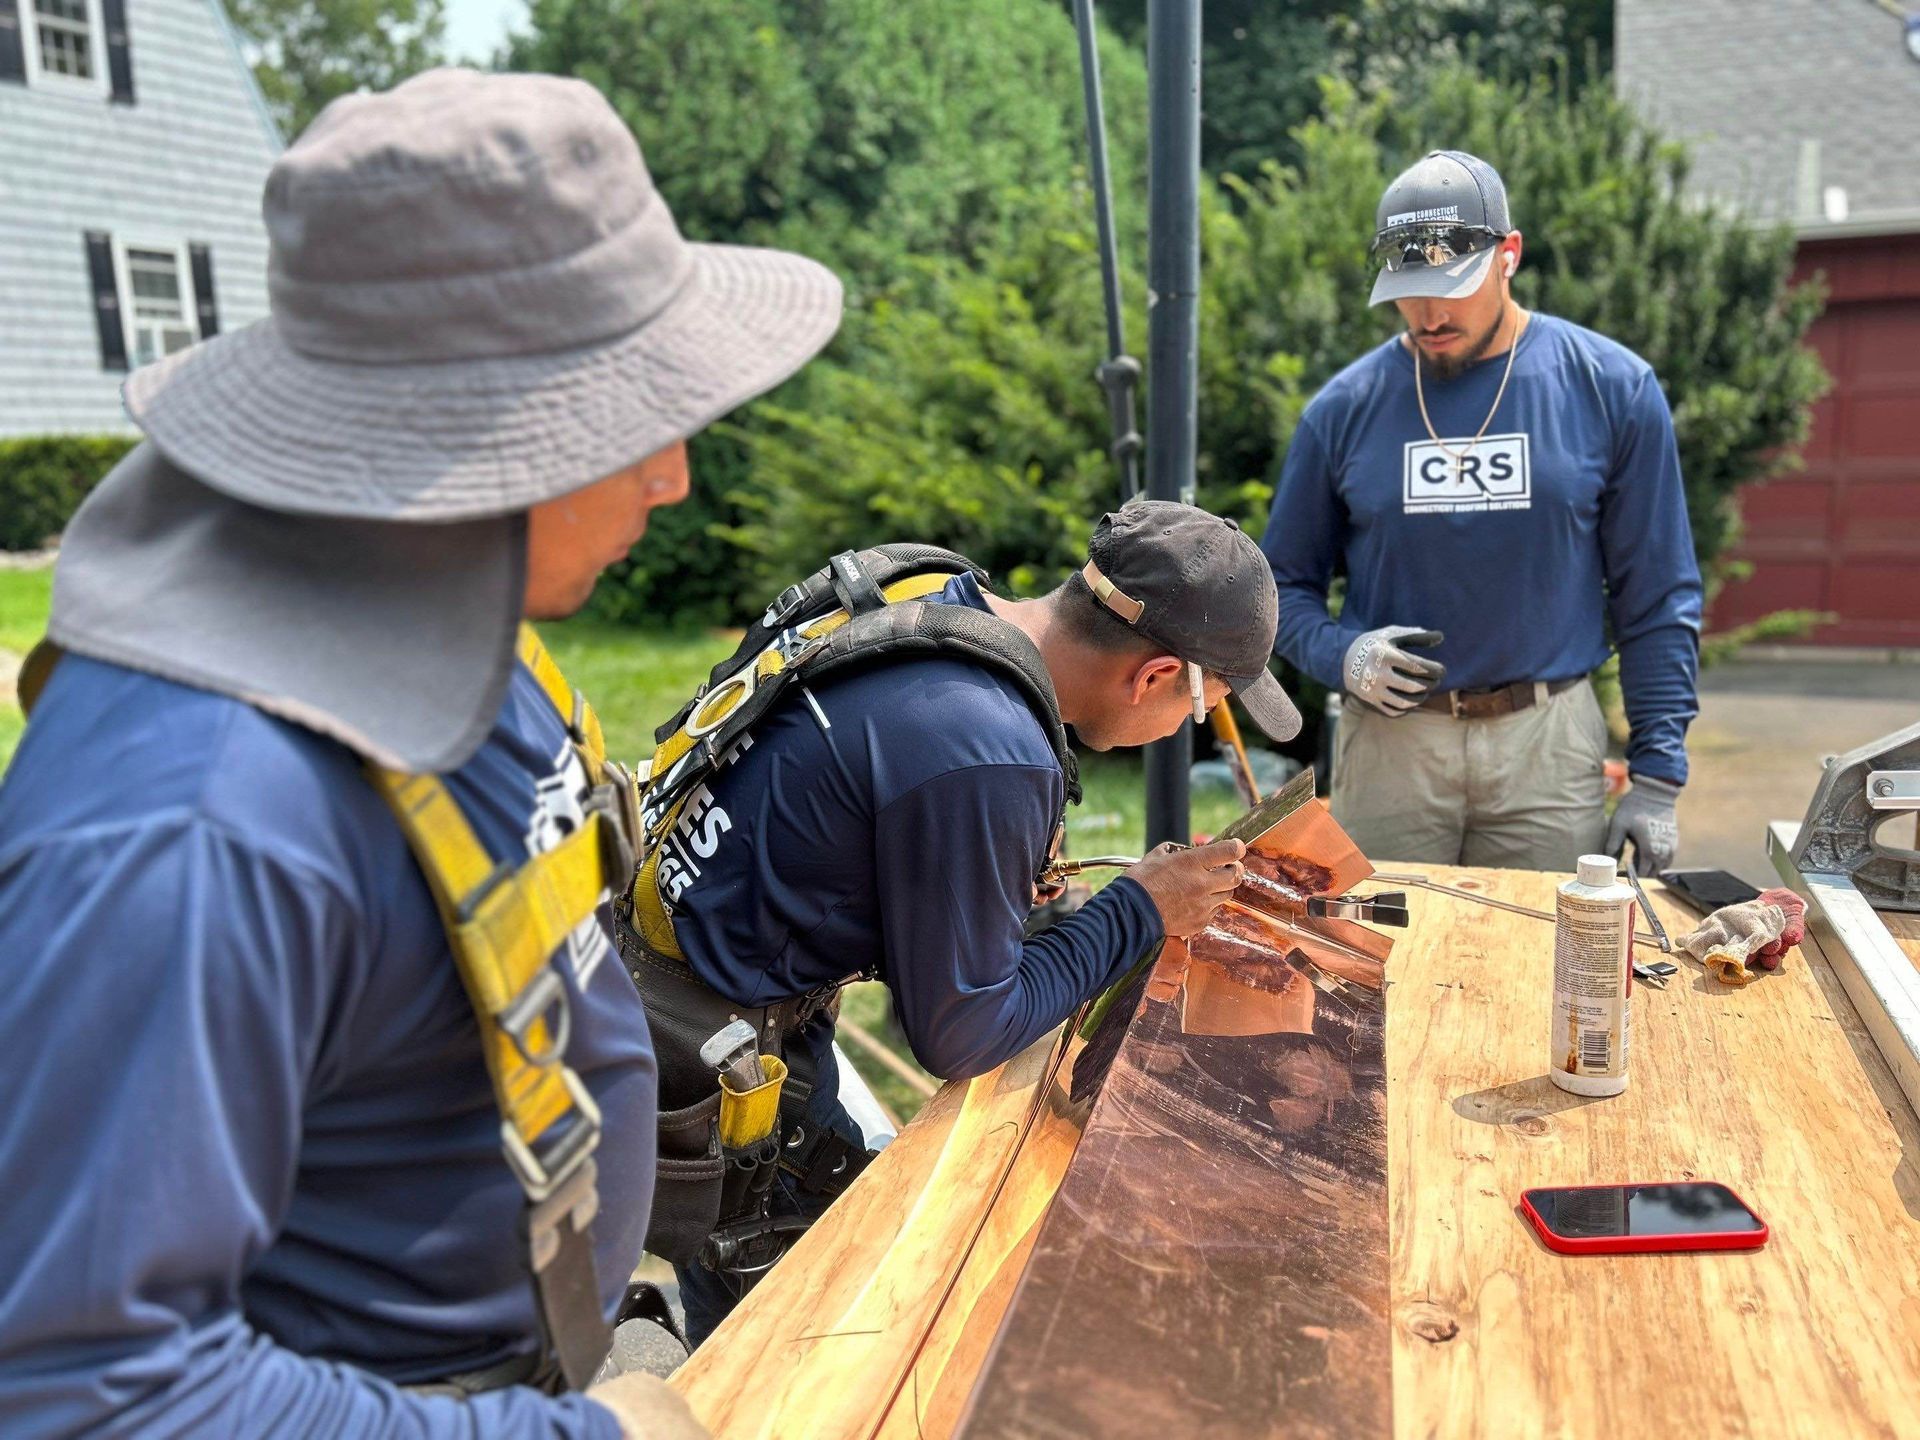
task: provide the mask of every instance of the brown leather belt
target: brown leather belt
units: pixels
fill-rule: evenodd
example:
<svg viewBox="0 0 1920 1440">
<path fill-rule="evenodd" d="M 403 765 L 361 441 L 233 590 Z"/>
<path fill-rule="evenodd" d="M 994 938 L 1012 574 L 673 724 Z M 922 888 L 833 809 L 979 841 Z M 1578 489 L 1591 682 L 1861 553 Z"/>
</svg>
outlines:
<svg viewBox="0 0 1920 1440">
<path fill-rule="evenodd" d="M 1422 702 L 1418 709 L 1449 715 L 1457 719 L 1475 719 L 1499 717 L 1542 704 L 1550 697 L 1561 693 L 1581 683 L 1585 676 L 1551 682 L 1520 682 L 1484 690 L 1459 690 L 1435 693 Z"/>
</svg>

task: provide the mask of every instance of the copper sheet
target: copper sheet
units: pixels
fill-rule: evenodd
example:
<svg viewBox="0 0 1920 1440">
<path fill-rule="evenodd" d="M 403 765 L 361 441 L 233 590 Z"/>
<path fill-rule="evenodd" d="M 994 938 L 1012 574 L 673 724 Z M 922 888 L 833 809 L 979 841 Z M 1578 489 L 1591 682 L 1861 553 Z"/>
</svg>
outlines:
<svg viewBox="0 0 1920 1440">
<path fill-rule="evenodd" d="M 1183 1033 L 1180 1006 L 1148 997 L 1128 1030 L 957 1433 L 972 1437 L 1268 1437 L 1381 1437 L 1389 1433 L 1391 1417 L 1382 991 L 1353 984 L 1331 994 L 1315 985 L 1308 1028 L 1255 1036 Z M 1245 995 L 1297 1000 L 1296 979 L 1267 990 L 1213 968 Z M 1236 942 L 1287 964 L 1253 931 Z M 1162 964 L 1181 970 L 1189 957 L 1173 942 Z"/>
<path fill-rule="evenodd" d="M 1169 999 L 1175 982 L 1181 987 L 1183 1025 L 1187 1033 L 1238 1035 L 1301 1033 L 1310 1027 L 1314 993 L 1354 985 L 1379 990 L 1391 941 L 1358 922 L 1309 918 L 1305 905 L 1311 895 L 1340 894 L 1372 874 L 1373 867 L 1312 791 L 1312 773 L 1307 771 L 1285 790 L 1235 823 L 1248 843 L 1247 878 L 1234 892 L 1232 904 L 1190 943 L 1191 966 L 1183 973 L 1162 972 L 1152 994 Z"/>
</svg>

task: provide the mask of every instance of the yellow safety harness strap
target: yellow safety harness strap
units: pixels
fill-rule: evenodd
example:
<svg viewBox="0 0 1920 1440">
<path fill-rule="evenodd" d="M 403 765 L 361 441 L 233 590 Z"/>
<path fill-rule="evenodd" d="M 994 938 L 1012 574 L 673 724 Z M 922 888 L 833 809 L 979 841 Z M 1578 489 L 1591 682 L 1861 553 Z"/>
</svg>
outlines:
<svg viewBox="0 0 1920 1440">
<path fill-rule="evenodd" d="M 569 684 L 531 625 L 521 624 L 517 646 L 518 656 L 541 685 L 580 750 L 592 783 L 599 785 L 606 752 L 601 725 L 591 706 Z"/>
<path fill-rule="evenodd" d="M 568 935 L 595 912 L 607 883 L 602 861 L 602 817 L 596 813 L 554 850 L 532 857 L 516 872 L 495 865 L 444 783 L 437 776 L 374 770 L 369 777 L 390 804 L 433 891 L 459 972 L 480 1027 L 485 1055 L 504 1123 L 503 1136 L 519 1171 L 531 1156 L 532 1191 L 541 1188 L 538 1143 L 585 1092 L 561 1058 L 565 1043 L 564 991 L 547 961 Z"/>
<path fill-rule="evenodd" d="M 564 1059 L 570 1028 L 566 988 L 550 960 L 573 930 L 594 916 L 605 893 L 626 887 L 629 850 L 605 805 L 614 804 L 625 821 L 632 813 L 632 778 L 607 759 L 598 719 L 568 684 L 533 630 L 523 625 L 517 650 L 565 724 L 595 789 L 583 824 L 552 849 L 515 867 L 493 860 L 443 781 L 436 775 L 369 769 L 369 778 L 389 804 L 430 887 L 481 1035 L 483 1052 L 501 1116 L 503 1150 L 528 1199 L 523 1225 L 544 1343 L 569 1386 L 585 1388 L 611 1346 L 594 1272 L 590 1227 L 599 1205 L 593 1153 L 601 1133 L 601 1117 L 589 1091 Z"/>
</svg>

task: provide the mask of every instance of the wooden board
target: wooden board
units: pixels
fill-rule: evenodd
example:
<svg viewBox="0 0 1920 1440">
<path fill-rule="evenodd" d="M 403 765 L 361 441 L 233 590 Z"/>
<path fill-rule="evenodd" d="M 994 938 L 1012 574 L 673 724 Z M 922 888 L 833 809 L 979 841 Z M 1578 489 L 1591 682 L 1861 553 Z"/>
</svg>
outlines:
<svg viewBox="0 0 1920 1440">
<path fill-rule="evenodd" d="M 1896 943 L 1916 966 L 1920 968 L 1920 914 L 1880 911 L 1880 915 Z"/>
<path fill-rule="evenodd" d="M 1395 949 L 1389 996 L 1389 1126 L 1392 1150 L 1395 1431 L 1401 1436 L 1819 1436 L 1912 1434 L 1920 1425 L 1920 1217 L 1914 1184 L 1915 1122 L 1862 1029 L 1817 948 L 1790 953 L 1782 971 L 1737 991 L 1720 987 L 1688 960 L 1666 992 L 1636 986 L 1631 1088 L 1619 1098 L 1582 1101 L 1545 1080 L 1553 930 L 1548 924 L 1415 892 L 1413 927 Z M 1527 1186 L 1690 1177 L 1728 1182 L 1773 1224 L 1773 1243 L 1757 1254 L 1561 1258 L 1543 1248 L 1514 1212 Z M 1435 878 L 1550 909 L 1555 876 L 1426 867 Z M 1655 895 L 1670 931 L 1693 923 L 1685 907 Z"/>
<path fill-rule="evenodd" d="M 987 1076 L 944 1086 L 835 1205 L 670 1380 L 718 1440 L 854 1437 L 915 1433 L 919 1416 L 957 1413 L 1030 1244 L 1031 1234 L 1073 1152 L 1085 1108 L 1071 1106 L 1053 1070 L 1058 1045 L 1050 1036 Z"/>
<path fill-rule="evenodd" d="M 1183 1025 L 1182 1003 L 1148 997 L 1122 1044 L 978 1383 L 959 1434 L 974 1440 L 1208 1437 L 1385 1437 L 1391 1425 L 1383 1017 L 1380 990 L 1331 980 L 1341 993 L 1323 993 L 1281 961 L 1266 933 L 1268 964 L 1309 995 L 1306 1024 L 1273 1027 L 1291 1016 L 1255 984 L 1213 991 L 1216 1021 L 1200 1034 Z M 1236 1003 L 1258 1013 L 1268 1034 L 1216 1013 Z M 1188 963 L 1176 941 L 1160 962 L 1162 975 Z M 1205 938 L 1196 942 L 1192 973 L 1211 970 Z M 1278 994 L 1282 978 L 1258 977 Z"/>
<path fill-rule="evenodd" d="M 1461 1436 L 1826 1437 L 1920 1434 L 1920 1122 L 1817 943 L 1789 955 L 1782 971 L 1735 992 L 1718 986 L 1687 961 L 1668 991 L 1635 990 L 1633 1084 L 1621 1098 L 1581 1101 L 1545 1081 L 1552 925 L 1415 891 L 1413 921 L 1389 960 L 1387 993 L 1393 1430 L 1403 1440 Z M 1062 1104 L 1043 1107 L 1000 1200 L 946 1295 L 953 1247 L 977 1230 L 986 1192 L 1031 1105 L 1045 1063 L 1032 1052 L 993 1077 L 945 1090 L 675 1380 L 719 1436 L 934 1438 L 951 1432 L 955 1390 L 979 1363 L 1079 1119 Z M 1731 1183 L 1773 1223 L 1774 1242 L 1761 1253 L 1568 1259 L 1546 1252 L 1514 1212 L 1520 1189 L 1554 1183 L 1682 1178 L 1689 1174 Z M 1383 864 L 1550 909 L 1556 876 Z M 1210 1175 L 1191 1168 L 1169 1203 L 1214 1205 Z M 1111 1372 L 1105 1380 L 1140 1394 L 1169 1383 L 1162 1375 Z M 1657 907 L 1676 934 L 1694 917 L 1654 889 Z M 1165 1439 L 1206 1432 L 1197 1424 L 1166 1430 Z"/>
</svg>

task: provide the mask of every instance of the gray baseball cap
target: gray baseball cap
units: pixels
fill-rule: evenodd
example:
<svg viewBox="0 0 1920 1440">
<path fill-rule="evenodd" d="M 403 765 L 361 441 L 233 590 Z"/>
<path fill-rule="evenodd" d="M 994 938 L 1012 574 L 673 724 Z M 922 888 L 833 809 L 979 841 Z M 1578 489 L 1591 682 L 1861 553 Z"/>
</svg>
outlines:
<svg viewBox="0 0 1920 1440">
<path fill-rule="evenodd" d="M 1277 626 L 1277 590 L 1269 565 L 1256 543 L 1233 522 L 1194 506 L 1167 501 L 1139 500 L 1104 516 L 1093 531 L 1083 574 L 1096 597 L 1106 608 L 1167 652 L 1227 681 L 1255 724 L 1274 740 L 1290 740 L 1302 728 L 1299 712 L 1269 668 Z"/>
<path fill-rule="evenodd" d="M 1433 151 L 1398 176 L 1386 189 L 1377 209 L 1374 251 L 1387 250 L 1390 262 L 1377 276 L 1369 304 L 1377 305 L 1405 298 L 1459 299 L 1475 293 L 1485 281 L 1498 249 L 1498 240 L 1512 230 L 1504 182 L 1490 164 L 1464 151 Z M 1410 257 L 1401 246 L 1444 228 L 1465 232 L 1431 263 L 1416 244 Z"/>
</svg>

